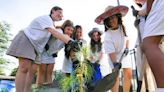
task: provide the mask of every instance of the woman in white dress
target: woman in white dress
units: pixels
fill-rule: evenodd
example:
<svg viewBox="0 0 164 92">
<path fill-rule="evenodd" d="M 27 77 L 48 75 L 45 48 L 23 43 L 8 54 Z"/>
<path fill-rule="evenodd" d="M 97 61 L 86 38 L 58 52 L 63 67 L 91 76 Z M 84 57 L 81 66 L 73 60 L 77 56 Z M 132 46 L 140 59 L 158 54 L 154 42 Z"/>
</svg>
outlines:
<svg viewBox="0 0 164 92">
<path fill-rule="evenodd" d="M 96 18 L 96 23 L 101 24 L 103 23 L 105 27 L 105 31 L 104 46 L 105 53 L 108 54 L 108 60 L 113 63 L 113 67 L 119 63 L 116 62 L 118 62 L 124 50 L 126 50 L 127 53 L 128 51 L 128 43 L 127 36 L 124 25 L 122 23 L 122 17 L 125 16 L 128 11 L 128 7 L 124 6 L 119 6 L 115 7 L 111 6 L 108 6 L 105 11 L 105 12 L 101 14 L 101 15 Z M 123 58 L 122 65 L 124 78 L 123 81 L 123 91 L 125 92 L 129 92 L 130 90 L 131 81 L 132 75 L 132 68 L 131 63 L 127 54 L 127 56 Z M 118 76 L 115 84 L 113 88 L 112 87 L 112 92 L 118 92 L 119 90 L 119 76 Z"/>
</svg>

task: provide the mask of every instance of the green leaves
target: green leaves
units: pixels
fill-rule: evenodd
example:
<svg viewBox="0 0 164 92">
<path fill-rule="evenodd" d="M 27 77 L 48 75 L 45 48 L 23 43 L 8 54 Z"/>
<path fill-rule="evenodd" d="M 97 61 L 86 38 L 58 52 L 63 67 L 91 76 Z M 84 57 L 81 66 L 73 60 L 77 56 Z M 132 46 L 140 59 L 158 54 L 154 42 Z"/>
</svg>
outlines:
<svg viewBox="0 0 164 92">
<path fill-rule="evenodd" d="M 85 45 L 86 46 L 81 47 L 79 52 L 76 52 L 75 55 L 75 60 L 78 60 L 79 62 L 75 69 L 74 70 L 68 78 L 67 76 L 63 77 L 63 78 L 60 83 L 62 91 L 63 92 L 69 92 L 71 89 L 71 92 L 72 92 L 73 89 L 73 92 L 75 92 L 79 91 L 81 86 L 85 85 L 88 81 L 90 81 L 92 77 L 93 69 L 90 64 L 90 61 L 88 59 L 90 55 L 90 50 L 89 46 Z"/>
<path fill-rule="evenodd" d="M 10 42 L 11 42 L 11 36 L 12 36 L 10 32 L 11 30 L 10 31 L 10 26 L 7 22 L 3 21 L 0 21 L 0 75 L 5 75 L 5 71 L 8 70 L 9 70 L 9 66 L 7 65 L 11 62 L 7 59 L 5 57 L 4 59 L 5 53 L 8 47 Z"/>
<path fill-rule="evenodd" d="M 0 23 L 0 56 L 3 56 L 11 40 L 11 36 L 12 36 L 10 32 L 11 30 L 10 29 L 10 25 L 7 23 L 3 21 L 1 22 Z"/>
</svg>

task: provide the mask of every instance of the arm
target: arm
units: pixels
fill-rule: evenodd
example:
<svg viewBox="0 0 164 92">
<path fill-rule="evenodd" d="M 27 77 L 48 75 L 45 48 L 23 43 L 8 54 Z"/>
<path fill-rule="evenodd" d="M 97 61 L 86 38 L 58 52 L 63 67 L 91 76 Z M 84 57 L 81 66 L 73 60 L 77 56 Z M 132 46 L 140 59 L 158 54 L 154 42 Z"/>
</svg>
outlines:
<svg viewBox="0 0 164 92">
<path fill-rule="evenodd" d="M 103 54 L 101 50 L 99 57 L 99 61 L 100 60 L 103 58 Z"/>
<path fill-rule="evenodd" d="M 50 28 L 47 28 L 47 29 L 53 36 L 53 37 L 57 38 L 61 40 L 65 43 L 67 43 L 72 39 L 67 35 L 65 35 L 60 33 L 54 29 Z"/>
<path fill-rule="evenodd" d="M 128 56 L 129 50 L 129 41 L 126 37 L 126 41 L 125 45 L 126 44 L 124 52 L 126 56 L 127 54 Z"/>
<path fill-rule="evenodd" d="M 154 1 L 155 0 L 147 0 L 147 12 L 146 10 L 147 14 L 148 15 L 151 9 L 152 5 Z"/>
<path fill-rule="evenodd" d="M 127 38 L 126 43 L 126 48 L 129 48 L 129 40 Z"/>
<path fill-rule="evenodd" d="M 112 62 L 112 63 L 116 63 L 116 53 L 114 51 L 113 53 L 109 53 L 109 56 Z"/>
<path fill-rule="evenodd" d="M 138 10 L 138 15 L 142 16 L 146 16 L 146 11 L 144 10 L 140 10 L 139 12 Z"/>
</svg>

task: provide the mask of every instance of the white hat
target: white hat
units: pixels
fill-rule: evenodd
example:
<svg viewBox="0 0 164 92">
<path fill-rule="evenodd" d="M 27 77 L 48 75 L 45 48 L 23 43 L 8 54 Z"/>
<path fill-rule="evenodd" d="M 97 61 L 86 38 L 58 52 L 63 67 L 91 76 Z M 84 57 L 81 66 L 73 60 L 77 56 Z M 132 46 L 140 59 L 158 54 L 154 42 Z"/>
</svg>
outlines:
<svg viewBox="0 0 164 92">
<path fill-rule="evenodd" d="M 93 33 L 95 32 L 99 32 L 99 33 L 101 36 L 103 32 L 102 31 L 101 32 L 99 28 L 93 28 L 88 34 L 91 39 Z"/>
</svg>

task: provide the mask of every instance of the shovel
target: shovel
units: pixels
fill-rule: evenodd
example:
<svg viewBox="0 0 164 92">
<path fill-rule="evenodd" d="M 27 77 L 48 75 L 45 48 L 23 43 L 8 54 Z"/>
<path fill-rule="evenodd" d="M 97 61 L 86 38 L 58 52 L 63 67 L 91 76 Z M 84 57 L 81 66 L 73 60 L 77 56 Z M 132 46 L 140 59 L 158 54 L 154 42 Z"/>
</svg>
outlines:
<svg viewBox="0 0 164 92">
<path fill-rule="evenodd" d="M 123 54 L 122 54 L 118 63 L 114 68 L 112 73 L 109 74 L 104 77 L 98 81 L 96 83 L 94 86 L 94 91 L 92 92 L 105 92 L 109 90 L 110 89 L 112 89 L 116 81 L 119 74 L 119 73 L 121 66 L 121 62 L 123 58 L 123 57 L 128 53 L 124 50 Z"/>
</svg>

